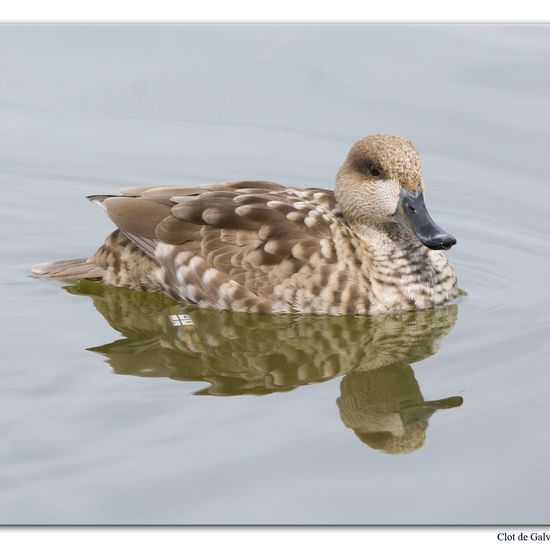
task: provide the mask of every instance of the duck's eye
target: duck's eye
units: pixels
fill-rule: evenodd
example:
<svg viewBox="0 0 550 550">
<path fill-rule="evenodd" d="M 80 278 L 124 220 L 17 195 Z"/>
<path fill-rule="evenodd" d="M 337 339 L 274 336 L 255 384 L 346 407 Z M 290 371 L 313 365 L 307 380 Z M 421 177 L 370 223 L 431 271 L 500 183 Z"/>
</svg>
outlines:
<svg viewBox="0 0 550 550">
<path fill-rule="evenodd" d="M 377 177 L 381 175 L 381 173 L 379 169 L 373 164 L 369 164 L 368 167 L 369 174 L 374 177 Z"/>
</svg>

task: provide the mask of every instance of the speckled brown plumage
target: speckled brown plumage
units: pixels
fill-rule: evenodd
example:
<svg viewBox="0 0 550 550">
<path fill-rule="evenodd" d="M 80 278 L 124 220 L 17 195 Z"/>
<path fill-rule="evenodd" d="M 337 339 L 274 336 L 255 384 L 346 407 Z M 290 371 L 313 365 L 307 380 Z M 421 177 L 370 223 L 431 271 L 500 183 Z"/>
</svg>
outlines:
<svg viewBox="0 0 550 550">
<path fill-rule="evenodd" d="M 102 269 L 100 278 L 112 285 L 166 294 L 182 302 L 209 308 L 262 313 L 306 313 L 340 315 L 361 315 L 426 308 L 451 302 L 457 295 L 456 277 L 442 252 L 428 249 L 393 220 L 400 188 L 414 190 L 422 185 L 419 159 L 410 142 L 393 136 L 370 136 L 354 145 L 338 174 L 336 192 L 319 188 L 300 189 L 262 181 L 227 183 L 188 188 L 145 186 L 123 190 L 121 196 L 90 197 L 103 208 L 118 228 L 86 263 Z"/>
</svg>

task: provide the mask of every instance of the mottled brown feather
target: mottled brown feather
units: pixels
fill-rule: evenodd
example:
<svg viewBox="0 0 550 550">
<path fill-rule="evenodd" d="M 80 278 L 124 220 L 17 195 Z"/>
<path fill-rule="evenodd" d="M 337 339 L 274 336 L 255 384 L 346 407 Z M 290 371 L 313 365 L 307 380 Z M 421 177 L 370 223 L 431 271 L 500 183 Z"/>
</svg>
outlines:
<svg viewBox="0 0 550 550">
<path fill-rule="evenodd" d="M 330 200 L 331 192 L 319 189 L 296 190 L 267 182 L 234 182 L 229 184 L 209 185 L 190 189 L 158 187 L 132 188 L 126 191 L 134 196 L 104 199 L 104 205 L 111 219 L 128 237 L 148 254 L 159 244 L 174 245 L 170 250 L 170 258 L 156 258 L 163 267 L 167 285 L 186 285 L 183 300 L 197 302 L 202 298 L 215 301 L 215 287 L 228 283 L 226 290 L 232 299 L 255 300 L 263 296 L 270 302 L 269 295 L 275 286 L 285 282 L 304 268 L 307 273 L 311 272 L 310 259 L 322 256 L 320 238 L 331 236 L 330 225 L 335 219 L 323 220 L 322 213 L 335 206 L 334 199 Z M 179 273 L 178 268 L 193 261 L 192 268 Z M 328 262 L 335 262 L 337 258 L 335 252 L 324 259 Z M 315 196 L 324 199 L 322 204 L 317 201 Z M 311 223 L 304 225 L 306 217 Z M 172 207 L 165 205 L 168 199 Z M 230 304 L 221 307 L 231 308 Z"/>
<path fill-rule="evenodd" d="M 155 201 L 142 198 L 132 197 L 115 197 L 104 199 L 103 204 L 110 218 L 117 227 L 126 233 L 148 238 L 155 238 L 155 230 L 159 223 L 170 214 L 170 206 Z"/>
</svg>

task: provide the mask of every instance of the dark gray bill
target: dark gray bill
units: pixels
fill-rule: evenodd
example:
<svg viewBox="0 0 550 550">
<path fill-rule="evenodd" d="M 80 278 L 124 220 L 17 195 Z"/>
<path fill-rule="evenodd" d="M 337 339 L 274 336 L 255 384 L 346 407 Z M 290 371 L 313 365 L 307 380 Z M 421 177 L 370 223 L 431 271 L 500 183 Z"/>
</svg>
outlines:
<svg viewBox="0 0 550 550">
<path fill-rule="evenodd" d="M 427 247 L 434 250 L 439 250 L 448 249 L 456 244 L 456 239 L 451 235 L 447 233 L 435 223 L 427 211 L 422 192 L 419 187 L 414 194 L 402 189 L 400 193 L 400 197 L 396 214 L 396 218 L 399 223 L 417 236 L 422 243 Z"/>
</svg>

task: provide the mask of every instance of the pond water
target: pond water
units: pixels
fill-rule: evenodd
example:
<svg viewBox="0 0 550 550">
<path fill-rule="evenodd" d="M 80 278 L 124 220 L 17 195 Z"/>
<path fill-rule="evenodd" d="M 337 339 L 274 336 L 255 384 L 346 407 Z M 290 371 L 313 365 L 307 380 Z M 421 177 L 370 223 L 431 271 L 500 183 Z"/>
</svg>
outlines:
<svg viewBox="0 0 550 550">
<path fill-rule="evenodd" d="M 16 25 L 0 27 L 0 179 L 2 360 L 0 366 L 0 523 L 71 524 L 409 524 L 548 523 L 550 355 L 548 161 L 550 141 L 550 28 L 546 26 L 266 25 L 62 26 Z M 466 295 L 452 306 L 414 314 L 366 319 L 247 316 L 186 309 L 169 300 L 88 282 L 64 284 L 29 277 L 33 263 L 91 255 L 111 229 L 110 221 L 83 197 L 140 184 L 182 185 L 244 179 L 262 179 L 303 186 L 332 187 L 337 170 L 354 140 L 377 131 L 411 138 L 422 156 L 429 212 L 459 242 L 448 254 Z"/>
</svg>

